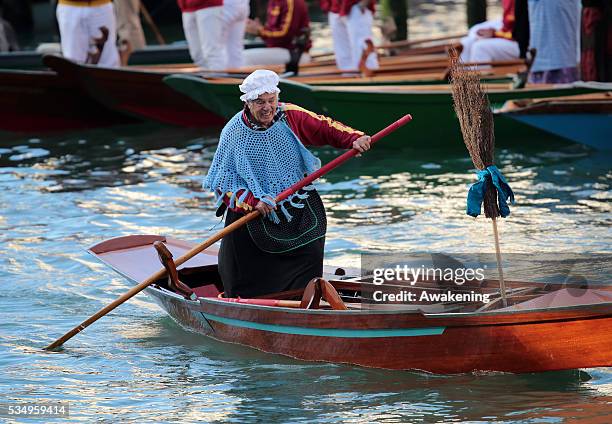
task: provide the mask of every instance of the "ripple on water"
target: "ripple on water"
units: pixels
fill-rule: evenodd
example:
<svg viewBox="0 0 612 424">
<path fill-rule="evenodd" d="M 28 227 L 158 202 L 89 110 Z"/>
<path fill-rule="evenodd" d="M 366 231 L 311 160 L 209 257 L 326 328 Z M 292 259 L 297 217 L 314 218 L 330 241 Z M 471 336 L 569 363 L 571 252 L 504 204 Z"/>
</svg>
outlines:
<svg viewBox="0 0 612 424">
<path fill-rule="evenodd" d="M 100 130 L 73 135 L 41 137 L 37 144 L 18 139 L 0 149 L 0 277 L 0 367 L 2 371 L 1 397 L 14 401 L 41 400 L 70 402 L 73 422 L 106 421 L 147 422 L 162 419 L 168 422 L 222 421 L 433 422 L 557 422 L 609 416 L 612 391 L 612 372 L 604 368 L 591 371 L 590 381 L 575 372 L 515 376 L 493 373 L 453 376 L 436 376 L 413 372 L 394 372 L 298 361 L 212 340 L 181 329 L 145 296 L 140 294 L 88 328 L 55 354 L 40 349 L 128 289 L 130 284 L 88 255 L 85 248 L 107 238 L 136 233 L 166 233 L 191 242 L 202 240 L 220 220 L 214 216 L 213 196 L 201 190 L 201 180 L 212 158 L 216 137 L 187 130 L 133 126 L 115 130 Z M 409 149 L 365 156 L 330 174 L 318 186 L 328 210 L 329 228 L 326 241 L 326 265 L 360 266 L 360 253 L 437 251 L 456 252 L 491 252 L 493 248 L 490 221 L 465 217 L 465 193 L 475 178 L 467 157 Z M 526 152 L 518 148 L 497 152 L 500 165 L 518 195 L 511 217 L 499 222 L 503 252 L 610 252 L 611 154 L 586 152 Z M 10 156 L 30 153 L 37 148 L 48 152 L 11 161 Z M 336 153 L 323 151 L 320 156 L 327 162 Z"/>
</svg>

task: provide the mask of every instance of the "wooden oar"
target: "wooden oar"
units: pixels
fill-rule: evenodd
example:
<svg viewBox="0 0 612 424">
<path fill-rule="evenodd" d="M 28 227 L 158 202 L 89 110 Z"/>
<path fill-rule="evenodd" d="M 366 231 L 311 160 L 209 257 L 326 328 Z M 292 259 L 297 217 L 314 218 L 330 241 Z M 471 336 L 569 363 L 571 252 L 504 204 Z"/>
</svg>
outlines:
<svg viewBox="0 0 612 424">
<path fill-rule="evenodd" d="M 383 44 L 375 47 L 382 49 L 395 48 L 404 48 L 426 43 L 459 39 L 467 35 L 465 32 L 460 34 L 455 34 L 425 39 L 413 40 L 414 41 L 407 40 L 403 40 L 395 41 Z"/>
<path fill-rule="evenodd" d="M 67 341 L 93 323 L 153 283 L 157 281 L 166 275 L 166 270 L 163 268 L 100 310 L 46 347 L 45 350 L 51 350 L 63 345 Z M 260 216 L 259 211 L 253 211 L 229 225 L 180 257 L 175 262 L 177 267 L 184 263 L 213 244 L 240 227 Z M 356 149 L 351 149 L 333 160 L 321 168 L 290 187 L 278 195 L 274 200 L 278 203 L 333 169 L 345 162 L 359 153 Z M 411 121 L 412 119 L 411 115 L 406 115 L 371 137 L 372 144 Z"/>
<path fill-rule="evenodd" d="M 161 33 L 144 4 L 140 0 L 139 5 L 139 9 L 145 20 L 153 32 L 159 45 L 165 45 L 166 43 L 164 38 Z"/>
<path fill-rule="evenodd" d="M 375 46 L 376 49 L 404 48 L 407 48 L 421 44 L 458 39 L 466 36 L 465 32 L 460 34 L 457 34 L 435 37 L 425 39 L 413 40 L 402 40 L 385 43 Z M 335 55 L 333 51 L 327 51 L 329 52 L 318 53 L 320 54 L 311 55 L 312 60 Z"/>
</svg>

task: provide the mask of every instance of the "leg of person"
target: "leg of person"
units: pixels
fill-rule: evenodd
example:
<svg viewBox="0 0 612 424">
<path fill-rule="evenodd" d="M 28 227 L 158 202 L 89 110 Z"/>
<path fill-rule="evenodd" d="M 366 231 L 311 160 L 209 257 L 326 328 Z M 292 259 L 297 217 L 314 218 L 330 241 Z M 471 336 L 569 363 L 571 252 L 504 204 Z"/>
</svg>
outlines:
<svg viewBox="0 0 612 424">
<path fill-rule="evenodd" d="M 84 63 L 87 57 L 89 46 L 88 32 L 86 29 L 84 18 L 84 7 L 73 6 L 58 4 L 56 13 L 60 34 L 62 55 L 66 58 L 80 63 Z"/>
<path fill-rule="evenodd" d="M 225 66 L 225 58 L 224 49 L 221 45 L 221 38 L 223 22 L 223 6 L 218 6 L 214 7 L 206 7 L 195 12 L 199 39 L 202 55 L 203 69 L 222 70 Z"/>
<path fill-rule="evenodd" d="M 363 12 L 357 3 L 352 8 L 347 18 L 346 22 L 351 44 L 352 56 L 352 69 L 358 69 L 363 50 L 366 46 L 365 41 L 372 38 L 372 33 L 373 17 L 372 13 L 368 8 Z M 371 53 L 366 60 L 366 67 L 370 69 L 376 69 L 379 67 L 377 57 L 375 53 Z"/>
<path fill-rule="evenodd" d="M 224 15 L 224 23 L 222 27 L 222 40 L 221 45 L 225 45 L 226 61 L 225 68 L 237 68 L 243 66 L 244 39 L 246 24 L 249 14 L 249 2 L 245 0 L 226 0 L 223 7 Z"/>
<path fill-rule="evenodd" d="M 516 41 L 499 38 L 478 39 L 472 46 L 471 55 L 468 61 L 474 63 L 487 62 L 518 59 L 520 54 L 519 44 Z"/>
<path fill-rule="evenodd" d="M 288 63 L 291 59 L 289 50 L 284 48 L 276 47 L 270 47 L 268 48 L 262 48 L 246 49 L 243 54 L 245 66 L 266 65 L 267 64 L 271 65 L 275 64 L 280 65 Z"/>
<path fill-rule="evenodd" d="M 120 42 L 128 40 L 130 47 L 134 50 L 145 48 L 146 42 L 140 19 L 140 0 L 114 0 L 114 5 L 117 27 L 117 32 Z"/>
<path fill-rule="evenodd" d="M 106 67 L 120 67 L 120 60 L 116 42 L 117 37 L 115 16 L 112 2 L 104 5 L 95 7 L 88 7 L 89 11 L 88 25 L 89 35 L 90 39 L 94 37 L 99 38 L 101 34 L 100 27 L 106 27 L 108 30 L 108 37 L 105 43 L 99 60 L 98 65 Z"/>
<path fill-rule="evenodd" d="M 182 24 L 190 55 L 195 65 L 202 67 L 204 66 L 203 57 L 200 46 L 199 35 L 195 12 L 182 12 Z"/>
<path fill-rule="evenodd" d="M 329 12 L 328 15 L 328 21 L 330 26 L 333 44 L 335 59 L 337 68 L 341 70 L 355 70 L 352 67 L 353 62 L 352 57 L 352 53 L 349 35 L 345 19 L 341 17 L 337 13 Z"/>
</svg>

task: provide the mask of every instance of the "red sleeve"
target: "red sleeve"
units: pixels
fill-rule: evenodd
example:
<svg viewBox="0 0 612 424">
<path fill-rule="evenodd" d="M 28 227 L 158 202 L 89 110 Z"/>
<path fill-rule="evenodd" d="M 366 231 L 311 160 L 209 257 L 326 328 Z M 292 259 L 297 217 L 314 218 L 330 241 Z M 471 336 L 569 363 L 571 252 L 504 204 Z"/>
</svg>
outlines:
<svg viewBox="0 0 612 424">
<path fill-rule="evenodd" d="M 287 118 L 290 127 L 302 142 L 305 145 L 323 146 L 328 145 L 338 148 L 344 149 L 348 149 L 352 148 L 352 143 L 365 133 L 356 130 L 330 118 L 323 116 L 289 103 L 284 103 L 284 108 Z"/>
</svg>

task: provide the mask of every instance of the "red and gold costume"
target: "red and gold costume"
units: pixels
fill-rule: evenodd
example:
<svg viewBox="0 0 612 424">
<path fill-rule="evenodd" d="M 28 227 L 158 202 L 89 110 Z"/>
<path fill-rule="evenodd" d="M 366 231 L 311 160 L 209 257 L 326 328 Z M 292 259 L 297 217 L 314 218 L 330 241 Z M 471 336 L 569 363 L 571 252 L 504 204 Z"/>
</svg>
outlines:
<svg viewBox="0 0 612 424">
<path fill-rule="evenodd" d="M 310 28 L 310 23 L 307 6 L 304 0 L 272 0 L 268 1 L 266 24 L 259 34 L 264 41 L 267 47 L 278 47 L 285 48 L 290 50 L 295 48 L 295 39 L 299 36 L 303 34 L 304 30 Z M 306 49 L 308 51 L 310 47 L 310 42 Z"/>
<path fill-rule="evenodd" d="M 310 111 L 290 103 L 279 103 L 278 109 L 275 120 L 284 118 L 290 128 L 302 143 L 306 146 L 322 146 L 329 145 L 336 148 L 343 149 L 351 149 L 354 141 L 364 134 L 363 132 L 356 130 L 330 118 Z M 259 200 L 254 197 L 252 193 L 249 193 L 243 202 L 236 202 L 236 207 L 231 209 L 236 212 L 249 212 L 256 206 Z M 242 119 L 247 125 L 252 127 L 251 118 L 246 107 L 242 115 Z M 229 206 L 230 200 L 232 193 L 225 193 L 224 203 Z M 235 198 L 239 198 L 242 193 L 240 190 Z"/>
</svg>

